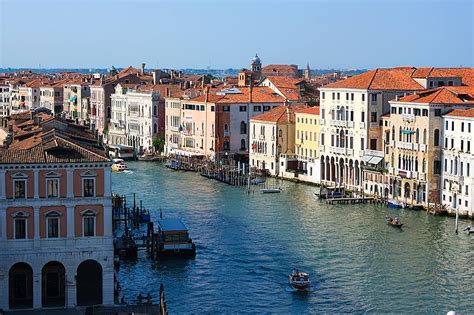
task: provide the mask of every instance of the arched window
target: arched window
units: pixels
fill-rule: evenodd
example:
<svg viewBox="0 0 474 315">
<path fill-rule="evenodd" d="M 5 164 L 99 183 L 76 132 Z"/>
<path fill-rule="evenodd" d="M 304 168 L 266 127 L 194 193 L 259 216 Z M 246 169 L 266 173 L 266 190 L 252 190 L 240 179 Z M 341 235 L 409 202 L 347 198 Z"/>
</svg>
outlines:
<svg viewBox="0 0 474 315">
<path fill-rule="evenodd" d="M 224 136 L 227 136 L 228 134 L 228 126 L 226 123 L 224 126 Z"/>
<path fill-rule="evenodd" d="M 435 129 L 434 132 L 434 146 L 439 146 L 440 136 L 440 134 L 439 129 Z"/>
<path fill-rule="evenodd" d="M 396 127 L 392 126 L 392 137 L 391 137 L 394 142 L 395 139 L 395 128 Z"/>
<path fill-rule="evenodd" d="M 427 138 L 427 132 L 426 127 L 423 132 L 423 144 L 426 144 Z"/>
<path fill-rule="evenodd" d="M 425 173 L 426 171 L 426 161 L 427 160 L 423 159 L 422 164 L 422 172 Z"/>
<path fill-rule="evenodd" d="M 245 139 L 241 139 L 241 150 L 246 150 L 246 144 Z"/>
<path fill-rule="evenodd" d="M 416 132 L 416 139 L 415 140 L 418 145 L 419 141 L 419 130 L 417 127 Z"/>
<path fill-rule="evenodd" d="M 279 136 L 281 139 L 282 135 L 282 129 L 279 129 Z"/>
<path fill-rule="evenodd" d="M 247 134 L 247 124 L 243 121 L 241 121 L 240 126 L 240 134 Z"/>
<path fill-rule="evenodd" d="M 153 129 L 153 133 L 156 134 L 157 132 L 157 125 L 155 122 Z"/>
<path fill-rule="evenodd" d="M 402 139 L 402 129 L 403 128 L 399 127 L 399 140 L 401 143 Z"/>
</svg>

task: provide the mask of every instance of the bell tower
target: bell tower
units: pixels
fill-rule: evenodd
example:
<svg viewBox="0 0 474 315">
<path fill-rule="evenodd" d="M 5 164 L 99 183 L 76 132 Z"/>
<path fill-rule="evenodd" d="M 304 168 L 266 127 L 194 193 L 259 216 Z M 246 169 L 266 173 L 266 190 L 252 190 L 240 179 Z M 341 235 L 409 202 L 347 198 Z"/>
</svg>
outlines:
<svg viewBox="0 0 474 315">
<path fill-rule="evenodd" d="M 256 54 L 254 58 L 252 58 L 250 68 L 250 70 L 254 72 L 254 79 L 255 79 L 259 80 L 261 76 L 261 61 L 257 54 Z"/>
</svg>

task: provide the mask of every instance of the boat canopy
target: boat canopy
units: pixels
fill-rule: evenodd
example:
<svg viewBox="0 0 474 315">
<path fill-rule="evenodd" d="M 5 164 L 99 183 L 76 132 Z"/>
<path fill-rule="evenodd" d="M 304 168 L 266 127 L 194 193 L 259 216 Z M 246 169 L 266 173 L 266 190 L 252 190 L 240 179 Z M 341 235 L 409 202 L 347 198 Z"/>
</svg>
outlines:
<svg viewBox="0 0 474 315">
<path fill-rule="evenodd" d="M 186 231 L 188 230 L 184 223 L 183 223 L 181 219 L 160 219 L 159 221 L 158 219 L 158 224 L 161 230 L 165 232 L 174 231 Z"/>
</svg>

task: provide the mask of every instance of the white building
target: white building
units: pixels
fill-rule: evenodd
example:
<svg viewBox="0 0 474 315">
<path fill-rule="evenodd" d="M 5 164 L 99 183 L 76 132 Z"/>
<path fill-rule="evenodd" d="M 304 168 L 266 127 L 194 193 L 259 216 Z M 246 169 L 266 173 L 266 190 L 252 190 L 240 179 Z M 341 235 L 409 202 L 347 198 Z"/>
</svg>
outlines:
<svg viewBox="0 0 474 315">
<path fill-rule="evenodd" d="M 330 186 L 343 185 L 350 189 L 358 190 L 362 188 L 362 169 L 370 160 L 382 161 L 375 158 L 383 154 L 382 115 L 389 112 L 389 101 L 400 95 L 423 89 L 423 86 L 410 77 L 411 71 L 396 69 L 375 69 L 319 88 L 320 94 L 321 143 L 325 143 L 320 149 L 321 171 L 321 179 L 322 183 Z M 375 155 L 373 151 L 379 151 Z"/>
<path fill-rule="evenodd" d="M 157 136 L 159 132 L 158 127 L 159 122 L 158 109 L 160 98 L 160 92 L 151 86 L 149 87 L 137 85 L 123 84 L 120 83 L 116 86 L 115 93 L 111 95 L 112 103 L 111 107 L 112 109 L 111 126 L 108 137 L 110 145 L 114 145 L 118 144 L 132 146 L 137 153 L 149 152 L 153 152 L 153 138 Z"/>
<path fill-rule="evenodd" d="M 456 212 L 457 209 L 461 215 L 467 215 L 472 218 L 474 214 L 474 112 L 474 108 L 465 110 L 461 109 L 457 109 L 443 116 L 443 140 L 442 159 L 443 163 L 441 201 L 447 208 L 449 212 Z"/>
<path fill-rule="evenodd" d="M 10 86 L 7 82 L 3 81 L 0 81 L 0 117 L 5 117 L 10 115 L 11 109 L 11 104 L 10 100 L 11 96 L 11 91 Z"/>
</svg>

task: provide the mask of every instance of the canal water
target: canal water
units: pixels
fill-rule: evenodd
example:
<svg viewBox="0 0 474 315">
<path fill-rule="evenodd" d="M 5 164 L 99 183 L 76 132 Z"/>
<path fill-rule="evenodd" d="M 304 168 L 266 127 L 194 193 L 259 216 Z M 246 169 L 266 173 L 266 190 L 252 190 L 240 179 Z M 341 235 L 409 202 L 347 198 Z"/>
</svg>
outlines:
<svg viewBox="0 0 474 315">
<path fill-rule="evenodd" d="M 319 313 L 323 312 L 384 313 L 444 313 L 453 309 L 462 314 L 474 313 L 474 235 L 454 234 L 454 218 L 428 216 L 424 211 L 397 210 L 375 205 L 327 205 L 317 200 L 314 195 L 315 187 L 283 181 L 275 183 L 283 189 L 282 194 L 261 194 L 257 188 L 248 196 L 246 189 L 232 187 L 222 183 L 204 178 L 195 173 L 172 172 L 159 164 L 147 162 L 130 162 L 129 166 L 133 173 L 113 174 L 113 190 L 119 194 L 136 192 L 138 199 L 143 199 L 144 206 L 152 209 L 152 220 L 158 220 L 161 207 L 165 218 L 181 217 L 189 228 L 191 236 L 197 245 L 197 257 L 190 260 L 168 260 L 152 262 L 143 252 L 135 263 L 123 263 L 119 271 L 119 280 L 128 301 L 135 301 L 138 293 L 151 294 L 156 302 L 160 284 L 164 284 L 169 313 Z M 293 266 L 308 272 L 316 288 L 309 295 L 288 292 L 287 277 Z M 387 214 L 400 217 L 405 226 L 400 230 L 387 225 L 384 218 Z M 472 223 L 468 220 L 460 220 L 461 229 Z"/>
</svg>

